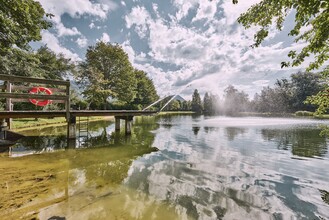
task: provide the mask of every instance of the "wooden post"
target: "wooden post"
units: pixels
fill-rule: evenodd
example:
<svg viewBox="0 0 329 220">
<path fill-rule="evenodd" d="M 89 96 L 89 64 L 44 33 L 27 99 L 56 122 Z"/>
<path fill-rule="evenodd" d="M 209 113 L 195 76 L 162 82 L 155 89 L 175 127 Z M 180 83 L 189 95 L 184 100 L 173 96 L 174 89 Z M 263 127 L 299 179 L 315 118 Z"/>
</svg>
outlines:
<svg viewBox="0 0 329 220">
<path fill-rule="evenodd" d="M 116 131 L 120 131 L 120 117 L 115 117 L 115 129 Z"/>
<path fill-rule="evenodd" d="M 7 125 L 5 118 L 4 120 L 3 118 L 0 124 L 0 139 L 4 140 L 6 139 L 6 135 Z"/>
<path fill-rule="evenodd" d="M 13 109 L 12 103 L 12 99 L 10 98 L 6 98 L 6 111 L 12 111 Z M 11 93 L 12 89 L 12 84 L 8 81 L 6 81 L 6 91 L 7 93 Z M 11 118 L 7 118 L 6 120 L 8 128 L 9 129 L 11 129 L 11 124 L 12 120 Z"/>
<path fill-rule="evenodd" d="M 67 138 L 70 139 L 76 139 L 76 117 L 72 116 L 71 116 L 67 124 Z"/>
<path fill-rule="evenodd" d="M 66 119 L 68 123 L 70 119 L 70 84 L 66 85 L 66 97 L 67 95 L 65 103 L 66 113 Z M 68 79 L 67 81 L 69 81 Z"/>
<path fill-rule="evenodd" d="M 125 131 L 126 135 L 130 135 L 131 133 L 133 118 L 133 116 L 128 116 L 125 120 Z"/>
</svg>

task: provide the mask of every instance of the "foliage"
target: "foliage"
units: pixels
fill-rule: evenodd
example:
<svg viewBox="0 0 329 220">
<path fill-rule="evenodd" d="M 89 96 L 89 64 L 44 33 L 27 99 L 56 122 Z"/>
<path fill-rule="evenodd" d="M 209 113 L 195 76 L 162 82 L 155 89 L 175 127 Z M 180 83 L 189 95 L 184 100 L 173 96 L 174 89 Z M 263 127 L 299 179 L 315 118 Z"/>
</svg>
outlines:
<svg viewBox="0 0 329 220">
<path fill-rule="evenodd" d="M 99 42 L 94 46 L 90 46 L 87 50 L 85 62 L 81 63 L 79 73 L 77 74 L 78 82 L 83 89 L 84 87 L 84 94 L 90 103 L 94 103 L 98 107 L 106 108 L 108 98 L 116 99 L 128 104 L 133 101 L 137 93 L 136 91 L 137 83 L 131 63 L 129 61 L 127 53 L 117 44 L 113 45 L 109 43 Z"/>
<path fill-rule="evenodd" d="M 315 74 L 304 72 L 298 72 L 300 73 L 292 74 L 291 77 L 291 86 L 294 90 L 293 98 L 292 102 L 292 106 L 294 110 L 298 110 L 315 111 L 314 106 L 313 104 L 309 102 L 305 103 L 305 99 L 306 101 L 308 96 L 309 97 L 320 92 L 320 91 L 324 89 L 324 83 L 319 74 Z"/>
<path fill-rule="evenodd" d="M 59 54 L 57 55 L 46 46 L 41 46 L 36 52 L 35 56 L 38 58 L 39 62 L 39 66 L 38 66 L 42 71 L 42 76 L 43 78 L 52 79 L 63 79 L 63 77 L 68 75 L 68 73 L 74 73 L 75 71 L 75 66 L 71 61 L 70 59 L 65 58 L 63 54 Z"/>
<path fill-rule="evenodd" d="M 248 96 L 245 92 L 241 91 L 239 91 L 231 85 L 229 85 L 224 91 L 225 95 L 224 96 L 224 111 L 227 113 L 234 113 L 246 111 L 248 106 Z"/>
<path fill-rule="evenodd" d="M 51 22 L 46 21 L 45 17 L 51 17 L 51 14 L 46 14 L 40 3 L 36 1 L 32 0 L 8 0 L 4 1 L 1 1 L 0 8 L 0 54 L 3 55 L 7 54 L 9 51 L 13 49 L 13 46 L 17 46 L 18 48 L 27 49 L 29 41 L 36 41 L 41 40 L 41 30 L 51 27 Z"/>
<path fill-rule="evenodd" d="M 0 56 L 0 74 L 5 74 L 22 76 L 42 78 L 53 79 L 63 79 L 63 77 L 67 75 L 68 72 L 74 72 L 76 66 L 68 59 L 64 58 L 63 54 L 57 55 L 47 47 L 45 46 L 39 48 L 36 52 L 30 50 L 24 51 L 20 49 L 14 48 L 4 56 Z"/>
<path fill-rule="evenodd" d="M 197 89 L 195 89 L 193 95 L 192 94 L 191 110 L 196 113 L 201 114 L 203 110 L 202 102 L 200 96 L 200 95 Z"/>
<path fill-rule="evenodd" d="M 1 74 L 5 74 L 23 76 L 29 76 L 42 77 L 42 71 L 40 71 L 38 67 L 39 67 L 40 62 L 37 57 L 33 52 L 34 51 L 24 51 L 20 49 L 14 48 L 5 55 L 4 56 L 0 56 L 0 72 Z"/>
<path fill-rule="evenodd" d="M 290 36 L 294 37 L 295 42 L 305 42 L 308 44 L 299 52 L 293 50 L 289 52 L 288 56 L 293 60 L 289 63 L 283 62 L 282 66 L 298 66 L 304 62 L 306 57 L 311 55 L 315 55 L 313 60 L 308 67 L 308 71 L 320 68 L 329 58 L 329 35 L 328 31 L 329 23 L 329 2 L 326 0 L 280 0 L 276 1 L 266 0 L 262 0 L 261 2 L 250 7 L 246 13 L 241 14 L 237 21 L 247 28 L 253 25 L 262 27 L 254 36 L 255 42 L 254 46 L 259 46 L 264 39 L 268 36 L 269 30 L 273 22 L 276 24 L 276 28 L 281 31 L 283 27 L 283 24 L 288 14 L 295 11 L 295 25 L 289 33 Z M 232 1 L 235 3 L 238 1 Z"/>
<path fill-rule="evenodd" d="M 208 114 L 209 115 L 211 113 L 212 105 L 211 99 L 209 94 L 208 93 L 207 91 L 204 96 L 203 102 L 204 104 L 204 114 Z"/>
<path fill-rule="evenodd" d="M 208 92 L 206 92 L 204 96 L 203 103 L 203 107 L 204 111 L 203 111 L 205 115 L 215 115 L 219 113 L 219 108 L 218 110 L 219 104 L 219 98 L 217 96 L 210 94 L 210 96 Z"/>
<path fill-rule="evenodd" d="M 260 94 L 256 94 L 252 102 L 253 110 L 259 112 L 263 112 L 282 113 L 300 111 L 315 111 L 315 106 L 308 103 L 304 103 L 308 96 L 316 94 L 323 89 L 323 84 L 319 75 L 319 74 L 306 73 L 301 73 L 291 74 L 290 80 L 286 79 L 277 80 L 275 84 L 274 88 L 267 87 L 263 88 Z"/>
<path fill-rule="evenodd" d="M 259 46 L 263 40 L 267 37 L 272 23 L 275 22 L 277 30 L 282 30 L 284 21 L 289 13 L 295 13 L 295 23 L 293 28 L 288 34 L 293 37 L 295 42 L 305 42 L 306 44 L 301 51 L 297 51 L 293 50 L 288 53 L 288 57 L 291 58 L 291 62 L 282 62 L 280 67 L 298 66 L 305 62 L 305 58 L 310 57 L 314 57 L 308 66 L 307 71 L 322 69 L 321 75 L 326 79 L 329 75 L 329 67 L 326 63 L 329 58 L 329 34 L 328 30 L 329 24 L 329 2 L 326 0 L 280 0 L 276 1 L 266 0 L 262 0 L 262 1 L 250 7 L 246 13 L 241 14 L 238 20 L 244 27 L 249 28 L 254 25 L 260 27 L 260 30 L 254 35 L 255 43 L 253 46 Z M 307 100 L 307 104 L 319 105 L 317 112 L 319 114 L 325 113 L 329 106 L 329 98 L 325 89 Z M 233 4 L 237 4 L 239 0 L 233 0 Z"/>
<path fill-rule="evenodd" d="M 136 107 L 134 108 L 141 109 L 151 104 L 159 99 L 159 97 L 156 90 L 152 80 L 148 78 L 147 74 L 143 71 L 135 69 L 134 72 L 137 82 L 137 93 L 135 98 L 131 104 L 132 105 Z"/>
</svg>

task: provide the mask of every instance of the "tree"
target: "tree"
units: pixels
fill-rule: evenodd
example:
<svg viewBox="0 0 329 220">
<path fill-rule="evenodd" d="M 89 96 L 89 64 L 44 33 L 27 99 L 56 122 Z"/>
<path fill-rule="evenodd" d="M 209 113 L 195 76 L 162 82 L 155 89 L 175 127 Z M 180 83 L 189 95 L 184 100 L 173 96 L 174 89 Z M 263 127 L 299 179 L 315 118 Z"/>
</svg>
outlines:
<svg viewBox="0 0 329 220">
<path fill-rule="evenodd" d="M 291 82 L 292 86 L 294 89 L 292 104 L 295 111 L 303 110 L 310 111 L 314 111 L 315 109 L 314 105 L 304 103 L 309 96 L 315 95 L 322 90 L 323 90 L 324 86 L 324 85 L 319 74 L 310 73 L 304 72 L 297 72 L 299 73 L 292 74 L 291 77 Z"/>
<path fill-rule="evenodd" d="M 14 48 L 5 55 L 0 57 L 0 73 L 5 74 L 23 76 L 32 77 L 52 79 L 63 79 L 63 77 L 67 75 L 68 72 L 74 72 L 75 66 L 70 60 L 65 58 L 62 54 L 57 55 L 46 46 L 41 46 L 36 52 L 31 50 L 23 50 L 16 48 Z"/>
<path fill-rule="evenodd" d="M 306 97 L 317 94 L 323 87 L 323 83 L 321 82 L 319 74 L 308 73 L 304 72 L 304 73 L 299 72 L 291 75 L 289 80 L 285 79 L 277 80 L 273 88 L 267 87 L 263 88 L 260 95 L 256 94 L 254 99 L 252 102 L 255 111 L 264 112 L 273 112 L 278 113 L 293 112 L 302 110 L 313 111 L 315 110 L 315 106 L 309 104 L 305 104 Z"/>
<path fill-rule="evenodd" d="M 326 79 L 329 75 L 329 66 L 325 63 L 329 58 L 329 34 L 328 30 L 329 24 L 329 2 L 326 0 L 280 0 L 276 1 L 268 0 L 263 0 L 259 3 L 251 6 L 246 13 L 241 14 L 237 21 L 245 27 L 249 28 L 252 26 L 258 26 L 262 28 L 254 35 L 255 43 L 253 46 L 259 46 L 263 40 L 267 37 L 272 23 L 275 22 L 276 28 L 280 31 L 282 30 L 284 22 L 289 12 L 294 11 L 295 13 L 295 24 L 292 30 L 290 30 L 289 35 L 293 37 L 295 42 L 305 42 L 306 46 L 299 52 L 293 50 L 288 53 L 288 57 L 291 58 L 291 62 L 282 62 L 280 67 L 294 66 L 298 66 L 304 62 L 306 57 L 313 56 L 312 60 L 307 69 L 309 71 L 323 68 L 321 73 Z M 317 113 L 322 114 L 328 109 L 329 105 L 328 86 L 316 95 L 315 95 L 308 99 L 308 103 L 318 105 Z M 233 0 L 234 4 L 238 3 L 238 0 Z"/>
<path fill-rule="evenodd" d="M 24 49 L 28 48 L 28 43 L 31 41 L 36 41 L 41 40 L 41 30 L 51 27 L 51 22 L 46 21 L 45 17 L 51 17 L 51 14 L 46 14 L 40 3 L 36 1 L 32 0 L 8 0 L 4 1 L 1 1 L 0 8 L 0 54 L 3 55 L 7 54 L 13 47 L 15 45 L 19 48 Z"/>
<path fill-rule="evenodd" d="M 248 102 L 248 95 L 244 92 L 243 91 L 239 92 L 234 86 L 230 85 L 224 90 L 225 96 L 224 94 L 225 111 L 226 113 L 233 114 L 239 112 L 245 111 L 247 110 Z"/>
<path fill-rule="evenodd" d="M 127 53 L 123 50 L 121 46 L 117 44 L 111 45 L 113 44 L 102 42 L 98 42 L 95 46 L 91 46 L 87 49 L 86 60 L 81 63 L 79 72 L 77 76 L 77 80 L 81 87 L 85 89 L 83 93 L 91 103 L 94 103 L 97 108 L 101 107 L 106 108 L 108 98 L 116 99 L 124 104 L 132 102 L 136 95 L 136 89 L 137 83 L 133 68 L 129 61 Z"/>
<path fill-rule="evenodd" d="M 71 61 L 70 59 L 66 59 L 63 54 L 59 54 L 57 55 L 46 46 L 41 46 L 36 52 L 36 57 L 39 61 L 39 65 L 38 67 L 43 71 L 42 76 L 43 78 L 52 79 L 61 79 L 69 73 L 74 73 L 75 71 L 75 66 Z"/>
<path fill-rule="evenodd" d="M 146 106 L 151 104 L 159 99 L 159 97 L 156 90 L 152 80 L 148 78 L 147 74 L 143 71 L 135 69 L 134 72 L 137 82 L 137 93 L 135 98 L 131 104 L 135 106 L 139 109 Z"/>
<path fill-rule="evenodd" d="M 168 107 L 170 111 L 180 111 L 181 109 L 181 105 L 179 101 L 177 100 L 172 100 L 172 101 L 169 105 L 169 107 Z"/>
<path fill-rule="evenodd" d="M 261 2 L 250 7 L 246 13 L 241 14 L 237 21 L 247 28 L 248 28 L 254 25 L 262 27 L 254 36 L 255 42 L 254 46 L 259 46 L 264 39 L 268 36 L 269 30 L 274 21 L 276 25 L 276 28 L 280 31 L 282 30 L 284 22 L 287 16 L 291 11 L 295 11 L 295 26 L 289 33 L 290 36 L 294 37 L 296 43 L 305 41 L 307 44 L 300 52 L 290 51 L 288 55 L 292 60 L 291 63 L 282 63 L 283 66 L 297 66 L 304 62 L 305 58 L 310 56 L 311 54 L 315 55 L 313 62 L 311 62 L 308 68 L 308 71 L 316 69 L 322 66 L 329 57 L 329 46 L 328 42 L 329 36 L 328 32 L 329 22 L 329 2 L 326 0 L 279 0 L 275 1 L 269 0 L 262 0 Z M 234 0 L 233 3 L 238 3 Z"/>
<path fill-rule="evenodd" d="M 210 96 L 207 91 L 204 96 L 203 102 L 204 104 L 204 114 L 210 115 L 211 113 L 212 115 L 212 101 Z"/>
<path fill-rule="evenodd" d="M 192 100 L 191 107 L 192 111 L 197 112 L 195 113 L 201 114 L 203 110 L 201 99 L 199 93 L 197 89 L 195 89 L 193 94 L 192 96 Z"/>
<path fill-rule="evenodd" d="M 42 73 L 43 72 L 38 69 L 40 62 L 40 61 L 35 54 L 31 51 L 30 50 L 26 51 L 16 48 L 11 49 L 6 55 L 0 56 L 0 73 L 3 74 L 15 75 L 22 76 L 26 76 L 30 77 L 31 76 L 38 77 L 42 78 Z"/>
</svg>

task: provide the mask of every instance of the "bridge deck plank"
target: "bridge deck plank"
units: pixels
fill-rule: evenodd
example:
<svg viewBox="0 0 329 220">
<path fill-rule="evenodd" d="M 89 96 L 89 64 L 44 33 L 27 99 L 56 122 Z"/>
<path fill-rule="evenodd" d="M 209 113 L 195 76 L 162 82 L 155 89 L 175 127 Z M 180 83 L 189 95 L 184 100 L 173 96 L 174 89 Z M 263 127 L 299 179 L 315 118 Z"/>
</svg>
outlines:
<svg viewBox="0 0 329 220">
<path fill-rule="evenodd" d="M 157 113 L 156 111 L 148 111 L 126 110 L 84 110 L 80 111 L 76 110 L 73 110 L 69 112 L 73 116 L 79 117 L 80 116 L 142 116 L 153 115 Z M 59 117 L 65 117 L 66 115 L 66 111 L 10 111 L 12 112 L 4 111 L 0 111 L 0 118 L 38 118 Z"/>
</svg>

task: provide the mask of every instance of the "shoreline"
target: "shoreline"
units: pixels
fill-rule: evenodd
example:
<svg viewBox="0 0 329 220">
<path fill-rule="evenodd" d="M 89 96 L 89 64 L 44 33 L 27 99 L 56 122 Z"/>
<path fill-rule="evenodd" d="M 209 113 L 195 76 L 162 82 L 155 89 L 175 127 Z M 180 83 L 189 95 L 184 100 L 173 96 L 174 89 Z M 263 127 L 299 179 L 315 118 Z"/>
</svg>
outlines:
<svg viewBox="0 0 329 220">
<path fill-rule="evenodd" d="M 32 130 L 38 128 L 56 127 L 59 126 L 65 126 L 67 123 L 65 118 L 60 119 L 62 120 L 55 120 L 49 123 L 40 121 L 40 123 L 32 124 L 32 125 L 13 127 L 11 130 L 15 132 L 30 130 Z M 106 116 L 102 117 L 91 117 L 89 118 L 89 122 L 100 121 L 104 120 L 106 121 L 110 121 L 114 122 L 114 116 Z M 16 120 L 16 124 L 17 122 L 18 121 L 23 121 L 21 120 Z M 15 124 L 15 121 L 13 121 L 13 124 Z M 48 120 L 52 120 L 54 119 L 50 119 Z M 77 123 L 78 124 L 79 124 L 78 120 Z M 26 120 L 25 118 L 24 120 Z M 31 121 L 33 121 L 32 119 Z"/>
</svg>

